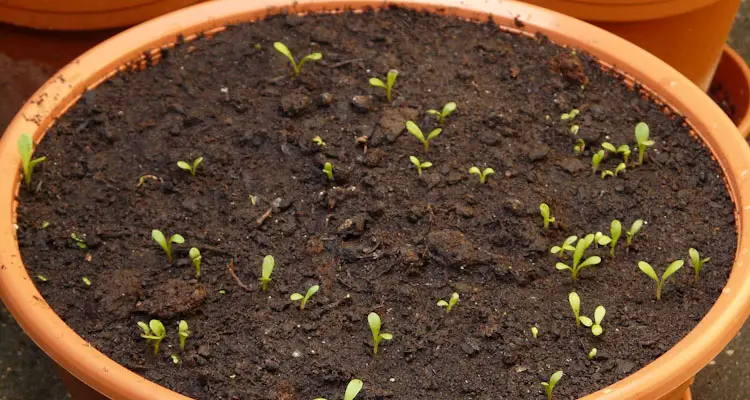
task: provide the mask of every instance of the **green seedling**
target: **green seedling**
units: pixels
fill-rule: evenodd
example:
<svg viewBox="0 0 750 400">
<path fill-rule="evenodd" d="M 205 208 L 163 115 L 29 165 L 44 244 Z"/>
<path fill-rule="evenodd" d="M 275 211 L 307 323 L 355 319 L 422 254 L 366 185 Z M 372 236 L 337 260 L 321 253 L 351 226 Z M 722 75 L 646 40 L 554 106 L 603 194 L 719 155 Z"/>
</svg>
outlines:
<svg viewBox="0 0 750 400">
<path fill-rule="evenodd" d="M 158 354 L 159 347 L 162 341 L 166 335 L 166 331 L 164 326 L 160 320 L 151 319 L 148 325 L 144 322 L 140 321 L 137 324 L 143 332 L 140 336 L 145 339 L 147 339 L 147 343 L 153 345 L 154 349 L 154 355 Z"/>
<path fill-rule="evenodd" d="M 612 239 L 608 236 L 604 234 L 601 232 L 596 232 L 594 236 L 594 241 L 597 247 L 600 245 L 605 246 L 611 243 Z"/>
<path fill-rule="evenodd" d="M 644 223 L 644 221 L 640 219 L 634 221 L 630 228 L 626 233 L 626 249 L 627 247 L 628 249 L 631 244 L 632 240 L 642 227 Z"/>
<path fill-rule="evenodd" d="M 377 351 L 381 340 L 392 340 L 392 333 L 381 333 L 381 319 L 377 313 L 371 312 L 368 316 L 368 322 L 373 338 L 373 354 L 377 354 Z"/>
<path fill-rule="evenodd" d="M 616 245 L 621 235 L 621 231 L 622 227 L 619 220 L 612 220 L 610 227 L 610 234 L 611 238 L 610 247 L 610 254 L 612 258 L 614 258 Z"/>
<path fill-rule="evenodd" d="M 452 309 L 459 301 L 459 294 L 455 292 L 454 291 L 451 296 L 447 301 L 442 299 L 437 302 L 437 305 L 441 307 L 445 307 L 446 308 L 446 312 L 449 313 Z"/>
<path fill-rule="evenodd" d="M 421 162 L 418 158 L 414 156 L 410 156 L 409 158 L 412 164 L 413 164 L 417 167 L 418 171 L 418 175 L 420 176 L 422 175 L 422 171 L 423 169 L 432 167 L 433 165 L 431 162 L 427 161 Z"/>
<path fill-rule="evenodd" d="M 578 240 L 573 255 L 573 262 L 572 266 L 559 262 L 556 265 L 556 269 L 561 270 L 570 270 L 572 279 L 575 283 L 577 279 L 579 272 L 584 268 L 599 264 L 602 259 L 598 256 L 591 256 L 582 261 L 581 261 L 585 252 L 594 240 L 594 234 L 590 234 L 585 237 Z"/>
<path fill-rule="evenodd" d="M 538 337 L 539 331 L 537 327 L 536 326 L 532 326 L 530 329 L 531 332 L 534 339 L 537 339 Z"/>
<path fill-rule="evenodd" d="M 386 91 L 386 95 L 388 102 L 392 102 L 392 89 L 395 83 L 396 79 L 398 75 L 398 71 L 394 69 L 390 69 L 387 74 L 385 84 L 381 79 L 373 77 L 369 79 L 370 86 L 381 88 Z"/>
<path fill-rule="evenodd" d="M 485 168 L 484 170 L 480 170 L 477 166 L 473 166 L 467 171 L 471 174 L 474 174 L 479 176 L 480 182 L 480 184 L 485 184 L 488 176 L 495 174 L 495 173 L 494 169 L 490 168 Z"/>
<path fill-rule="evenodd" d="M 700 272 L 704 264 L 710 260 L 710 257 L 705 258 L 701 259 L 698 251 L 693 248 L 689 248 L 689 255 L 694 272 L 694 282 L 698 283 Z"/>
<path fill-rule="evenodd" d="M 301 59 L 298 63 L 286 45 L 281 42 L 275 42 L 274 47 L 278 52 L 287 57 L 293 69 L 295 79 L 299 77 L 302 67 L 307 61 L 317 61 L 322 59 L 322 54 L 318 52 L 313 53 L 306 56 Z"/>
<path fill-rule="evenodd" d="M 576 124 L 575 124 L 570 127 L 570 131 L 573 135 L 577 135 L 580 129 L 580 126 Z"/>
<path fill-rule="evenodd" d="M 252 205 L 254 206 L 258 205 L 257 204 L 258 197 L 252 194 L 248 197 L 251 202 Z"/>
<path fill-rule="evenodd" d="M 84 238 L 83 237 L 79 237 L 75 232 L 71 232 L 71 237 L 76 246 L 83 250 L 87 249 L 87 245 Z"/>
<path fill-rule="evenodd" d="M 619 163 L 617 167 L 615 168 L 614 175 L 617 176 L 618 176 L 618 174 L 626 169 L 626 165 L 623 161 L 623 163 Z"/>
<path fill-rule="evenodd" d="M 638 165 L 642 164 L 646 148 L 654 145 L 656 143 L 652 140 L 649 140 L 649 128 L 647 124 L 643 122 L 639 122 L 635 128 L 635 136 L 639 152 Z"/>
<path fill-rule="evenodd" d="M 266 255 L 263 260 L 262 265 L 262 275 L 260 279 L 263 292 L 266 292 L 268 284 L 272 279 L 270 277 L 273 271 L 275 264 L 274 257 L 270 255 Z"/>
<path fill-rule="evenodd" d="M 545 230 L 548 230 L 550 222 L 555 222 L 555 217 L 551 216 L 551 212 L 549 206 L 545 203 L 541 203 L 539 207 L 541 215 L 543 218 L 543 226 Z"/>
<path fill-rule="evenodd" d="M 43 221 L 41 225 L 41 229 L 45 229 L 49 227 L 50 226 L 50 222 L 48 221 Z"/>
<path fill-rule="evenodd" d="M 626 144 L 622 144 L 624 145 L 619 146 L 616 151 L 617 154 L 622 154 L 624 163 L 627 164 L 631 153 L 630 147 Z"/>
<path fill-rule="evenodd" d="M 557 371 L 550 376 L 549 382 L 542 382 L 541 384 L 544 388 L 547 395 L 548 400 L 553 400 L 553 391 L 555 387 L 563 375 L 563 371 Z"/>
<path fill-rule="evenodd" d="M 180 320 L 178 326 L 178 331 L 180 343 L 180 348 L 184 353 L 186 339 L 190 336 L 191 332 L 189 331 L 189 327 L 187 322 L 184 320 Z"/>
<path fill-rule="evenodd" d="M 684 264 L 684 260 L 676 260 L 670 264 L 660 278 L 656 274 L 653 268 L 647 263 L 643 261 L 638 262 L 638 266 L 641 271 L 657 283 L 656 295 L 656 299 L 660 300 L 663 287 L 666 280 L 667 279 L 681 268 Z"/>
<path fill-rule="evenodd" d="M 300 301 L 299 308 L 300 310 L 304 310 L 305 306 L 307 302 L 314 294 L 318 292 L 319 288 L 319 285 L 314 285 L 309 288 L 304 296 L 299 293 L 294 293 L 289 297 L 292 302 Z"/>
<path fill-rule="evenodd" d="M 605 150 L 606 150 L 616 154 L 617 150 L 615 146 L 608 142 L 603 142 L 601 145 L 601 147 Z"/>
<path fill-rule="evenodd" d="M 82 279 L 83 283 L 87 286 L 91 286 L 92 285 L 92 281 L 88 277 L 84 276 Z"/>
<path fill-rule="evenodd" d="M 440 135 L 443 129 L 438 128 L 431 131 L 426 138 L 420 128 L 412 121 L 406 121 L 406 128 L 409 132 L 423 143 L 425 152 L 428 151 L 430 141 Z"/>
<path fill-rule="evenodd" d="M 46 157 L 40 157 L 32 160 L 33 144 L 32 138 L 27 134 L 22 134 L 18 140 L 18 149 L 22 162 L 23 178 L 28 189 L 31 185 L 33 168 L 38 164 L 46 160 Z"/>
<path fill-rule="evenodd" d="M 330 162 L 326 162 L 322 171 L 325 174 L 329 181 L 332 180 L 333 180 L 333 168 L 331 163 Z"/>
<path fill-rule="evenodd" d="M 179 168 L 188 171 L 192 176 L 196 176 L 197 167 L 201 164 L 204 158 L 202 157 L 198 157 L 190 164 L 184 161 L 178 161 L 177 164 Z"/>
<path fill-rule="evenodd" d="M 201 268 L 201 263 L 202 257 L 200 252 L 198 248 L 193 247 L 189 251 L 189 256 L 192 261 L 195 268 L 195 274 L 196 278 L 200 278 Z"/>
<path fill-rule="evenodd" d="M 598 352 L 596 348 L 592 348 L 590 352 L 589 352 L 587 357 L 588 357 L 589 360 L 593 360 L 596 356 Z"/>
<path fill-rule="evenodd" d="M 444 122 L 446 117 L 453 113 L 456 109 L 456 102 L 448 102 L 443 106 L 442 111 L 440 111 L 433 109 L 427 110 L 427 113 L 434 115 L 438 117 L 438 122 L 441 126 Z"/>
<path fill-rule="evenodd" d="M 348 384 L 344 396 L 344 400 L 354 400 L 357 395 L 359 394 L 363 387 L 363 382 L 358 379 L 352 379 Z M 324 398 L 317 398 L 314 400 L 327 400 Z"/>
<path fill-rule="evenodd" d="M 171 263 L 172 261 L 172 244 L 175 243 L 180 244 L 184 243 L 184 239 L 181 235 L 177 234 L 172 235 L 168 242 L 166 239 L 164 234 L 159 230 L 155 229 L 152 232 L 152 237 L 164 250 L 168 257 L 168 262 Z"/>
<path fill-rule="evenodd" d="M 599 166 L 605 155 L 605 154 L 604 150 L 599 150 L 599 151 L 592 155 L 592 165 L 593 173 L 597 173 L 596 172 Z"/>
<path fill-rule="evenodd" d="M 601 179 L 605 179 L 607 177 L 614 177 L 615 175 L 615 173 L 613 171 L 609 170 L 603 170 L 601 174 Z"/>
<path fill-rule="evenodd" d="M 39 274 L 38 276 L 37 274 L 37 279 L 42 282 L 47 282 L 50 280 L 47 277 L 41 274 Z"/>
<path fill-rule="evenodd" d="M 326 144 L 320 136 L 315 136 L 312 140 L 317 146 L 322 147 L 326 147 Z"/>
<path fill-rule="evenodd" d="M 583 139 L 579 138 L 574 146 L 574 152 L 579 155 L 582 154 L 585 148 L 585 142 Z"/>
<path fill-rule="evenodd" d="M 599 336 L 603 333 L 603 329 L 601 323 L 606 313 L 604 306 L 599 305 L 595 310 L 594 314 L 594 318 L 593 322 L 589 317 L 581 316 L 580 319 L 581 323 L 586 327 L 590 327 L 592 332 L 594 336 Z"/>
<path fill-rule="evenodd" d="M 561 114 L 560 119 L 563 120 L 572 120 L 576 118 L 576 116 L 580 114 L 580 111 L 577 109 L 572 109 L 570 112 Z"/>
<path fill-rule="evenodd" d="M 551 253 L 556 254 L 561 258 L 565 255 L 565 251 L 571 252 L 575 250 L 573 243 L 578 239 L 577 236 L 570 236 L 564 240 L 561 246 L 553 246 L 550 251 Z"/>
<path fill-rule="evenodd" d="M 569 303 L 574 314 L 577 327 L 580 327 L 581 323 L 580 306 L 580 299 L 579 295 L 575 292 L 570 292 L 568 297 Z"/>
<path fill-rule="evenodd" d="M 171 354 L 170 356 L 174 364 L 179 364 L 181 361 L 178 355 L 176 354 Z"/>
</svg>

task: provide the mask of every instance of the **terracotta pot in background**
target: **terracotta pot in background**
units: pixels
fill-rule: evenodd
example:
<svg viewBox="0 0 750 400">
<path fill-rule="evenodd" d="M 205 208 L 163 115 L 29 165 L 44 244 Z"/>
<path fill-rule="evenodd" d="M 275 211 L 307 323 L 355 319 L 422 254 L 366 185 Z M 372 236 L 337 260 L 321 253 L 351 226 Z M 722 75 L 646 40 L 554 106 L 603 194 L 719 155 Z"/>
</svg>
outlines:
<svg viewBox="0 0 750 400">
<path fill-rule="evenodd" d="M 15 195 L 19 189 L 20 176 L 18 172 L 20 161 L 16 146 L 18 136 L 30 132 L 38 143 L 48 127 L 77 100 L 86 89 L 96 86 L 128 62 L 141 63 L 143 52 L 159 55 L 158 47 L 172 45 L 180 34 L 191 40 L 197 33 L 220 30 L 228 24 L 250 21 L 287 10 L 294 12 L 312 12 L 344 8 L 380 8 L 392 4 L 486 21 L 490 14 L 495 22 L 512 30 L 546 34 L 552 41 L 585 50 L 609 65 L 614 65 L 684 116 L 713 154 L 726 174 L 728 187 L 736 206 L 739 231 L 738 253 L 732 273 L 723 292 L 709 312 L 693 331 L 666 353 L 627 378 L 588 396 L 584 400 L 670 400 L 689 399 L 689 387 L 695 374 L 723 349 L 739 329 L 750 312 L 750 201 L 750 151 L 732 122 L 710 98 L 687 78 L 654 56 L 623 39 L 584 22 L 547 10 L 511 1 L 464 0 L 460 2 L 444 0 L 283 0 L 245 1 L 223 0 L 194 6 L 150 21 L 116 36 L 91 50 L 56 74 L 64 78 L 50 80 L 33 96 L 11 123 L 0 142 L 0 296 L 12 314 L 31 338 L 63 368 L 82 382 L 109 398 L 116 400 L 183 400 L 187 398 L 145 379 L 111 360 L 88 344 L 60 319 L 42 298 L 23 265 L 15 235 Z M 523 28 L 517 28 L 513 19 L 517 16 L 524 23 Z"/>
<path fill-rule="evenodd" d="M 750 69 L 741 56 L 729 46 L 725 45 L 724 50 L 711 85 L 711 92 L 714 99 L 725 109 L 737 126 L 740 133 L 746 138 L 750 135 Z"/>
<path fill-rule="evenodd" d="M 740 0 L 541 0 L 524 0 L 530 3 L 542 6 L 593 23 L 634 43 L 665 61 L 689 78 L 704 90 L 708 90 L 739 6 Z"/>
</svg>

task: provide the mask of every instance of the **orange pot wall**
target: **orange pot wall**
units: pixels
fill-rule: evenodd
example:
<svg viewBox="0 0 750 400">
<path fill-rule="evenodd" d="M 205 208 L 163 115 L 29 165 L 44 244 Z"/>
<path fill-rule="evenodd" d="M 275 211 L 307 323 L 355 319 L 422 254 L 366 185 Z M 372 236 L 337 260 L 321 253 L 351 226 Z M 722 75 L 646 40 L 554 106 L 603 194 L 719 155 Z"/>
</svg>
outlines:
<svg viewBox="0 0 750 400">
<path fill-rule="evenodd" d="M 708 90 L 741 0 L 660 0 L 648 2 L 641 0 L 591 0 L 587 1 L 573 0 L 526 0 L 526 1 L 570 15 L 574 17 L 587 20 L 636 44 L 660 58 L 677 69 L 704 90 Z"/>
</svg>

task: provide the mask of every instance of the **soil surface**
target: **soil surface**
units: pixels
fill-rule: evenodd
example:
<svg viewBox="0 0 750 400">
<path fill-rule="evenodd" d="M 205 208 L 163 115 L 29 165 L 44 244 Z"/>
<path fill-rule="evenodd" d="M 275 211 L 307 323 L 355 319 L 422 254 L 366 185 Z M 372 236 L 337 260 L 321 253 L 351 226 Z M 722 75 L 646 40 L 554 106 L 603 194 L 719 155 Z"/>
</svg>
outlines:
<svg viewBox="0 0 750 400">
<path fill-rule="evenodd" d="M 666 115 L 584 54 L 555 46 L 543 37 L 518 37 L 493 26 L 400 10 L 378 13 L 274 17 L 259 23 L 232 27 L 210 39 L 203 39 L 171 49 L 158 64 L 142 72 L 123 73 L 88 93 L 48 133 L 36 152 L 49 158 L 35 172 L 32 190 L 21 190 L 18 237 L 24 259 L 48 302 L 83 337 L 118 362 L 160 384 L 197 399 L 279 399 L 340 398 L 350 378 L 364 380 L 363 399 L 544 399 L 540 382 L 557 370 L 565 371 L 554 398 L 577 398 L 626 377 L 670 348 L 698 322 L 718 296 L 728 276 L 736 247 L 734 210 L 717 165 L 680 119 Z M 604 231 L 615 217 L 627 228 L 638 217 L 647 221 L 627 251 L 622 237 L 613 260 L 604 247 L 588 251 L 603 258 L 602 265 L 585 269 L 577 283 L 554 267 L 558 259 L 548 250 L 569 236 Z M 617 177 L 604 179 L 591 172 L 591 154 L 603 141 L 634 146 L 633 127 L 646 120 L 656 144 L 647 150 L 645 164 L 630 167 Z M 686 259 L 689 246 L 712 258 L 695 285 L 688 265 L 667 281 L 661 302 L 654 299 L 655 285 L 635 265 L 645 259 L 660 273 L 672 259 Z M 402 127 L 411 118 L 427 132 L 439 125 L 426 111 L 450 101 L 459 104 L 428 151 Z M 597 304 L 608 308 L 600 338 L 576 326 L 566 296 L 575 288 L 582 300 L 582 313 L 591 316 Z M 305 64 L 300 80 L 290 79 L 286 60 L 272 49 L 280 39 L 298 56 L 321 50 L 324 60 Z M 157 357 L 140 334 L 136 321 L 161 318 L 168 334 Z M 152 228 L 185 236 L 172 264 L 151 237 Z M 392 104 L 366 82 L 370 76 L 384 77 L 391 67 L 400 70 Z M 383 318 L 383 331 L 394 335 L 373 357 L 367 314 L 375 311 Z M 276 265 L 267 294 L 259 291 L 260 264 L 265 254 L 274 254 Z M 302 312 L 287 298 L 315 283 L 322 287 Z M 197 280 L 186 250 L 195 245 L 203 252 L 202 276 Z M 179 350 L 177 321 L 187 319 L 192 332 L 184 353 Z M 548 232 L 543 229 L 538 204 L 548 202 L 556 219 Z M 175 162 L 205 156 L 195 177 L 177 167 Z M 456 291 L 462 300 L 448 315 L 435 303 Z M 466 171 L 473 165 L 495 169 L 484 185 Z M 419 177 L 409 155 L 434 163 Z M 599 169 L 614 169 L 621 159 L 610 154 Z M 560 115 L 575 108 L 582 111 L 573 122 L 560 120 Z M 333 183 L 320 171 L 324 162 L 333 163 Z M 572 149 L 579 137 L 587 142 L 583 157 Z M 85 239 L 85 250 L 70 238 L 72 233 Z M 593 346 L 600 354 L 592 361 L 585 356 Z M 323 137 L 325 148 L 311 142 L 315 135 Z M 580 125 L 578 136 L 569 133 L 572 123 Z M 169 354 L 179 354 L 182 362 L 174 365 Z M 367 151 L 356 139 L 367 135 Z M 232 259 L 238 281 L 227 268 Z"/>
</svg>

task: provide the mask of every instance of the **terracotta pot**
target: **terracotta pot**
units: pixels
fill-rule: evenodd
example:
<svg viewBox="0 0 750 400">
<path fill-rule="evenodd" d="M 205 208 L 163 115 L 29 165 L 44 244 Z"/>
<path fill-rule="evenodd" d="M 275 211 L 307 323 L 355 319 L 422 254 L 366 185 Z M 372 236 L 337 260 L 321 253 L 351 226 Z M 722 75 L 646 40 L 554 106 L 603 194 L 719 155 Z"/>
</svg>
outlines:
<svg viewBox="0 0 750 400">
<path fill-rule="evenodd" d="M 511 30 L 543 33 L 556 42 L 583 49 L 597 57 L 606 65 L 614 65 L 686 117 L 699 137 L 703 139 L 726 174 L 727 185 L 737 207 L 738 235 L 738 252 L 732 273 L 718 300 L 697 327 L 665 354 L 630 376 L 585 398 L 601 400 L 675 400 L 688 398 L 689 386 L 695 374 L 723 349 L 739 329 L 750 312 L 750 230 L 746 229 L 750 221 L 750 150 L 729 118 L 703 91 L 674 69 L 654 56 L 623 39 L 584 22 L 553 12 L 525 4 L 508 1 L 464 0 L 460 3 L 436 0 L 297 0 L 271 0 L 248 2 L 224 0 L 199 5 L 150 21 L 116 36 L 91 50 L 66 67 L 36 93 L 12 122 L 0 142 L 0 295 L 10 311 L 32 339 L 65 370 L 104 395 L 115 400 L 177 400 L 185 398 L 139 376 L 116 363 L 89 345 L 57 316 L 37 291 L 22 262 L 15 235 L 15 195 L 20 188 L 19 157 L 16 147 L 18 136 L 29 132 L 39 142 L 47 128 L 78 99 L 85 90 L 99 84 L 126 63 L 143 64 L 142 53 L 173 44 L 180 33 L 190 40 L 198 33 L 221 30 L 227 24 L 253 20 L 284 11 L 290 6 L 292 12 L 312 12 L 344 8 L 382 7 L 392 4 L 486 21 L 490 15 L 495 22 Z M 515 28 L 514 19 L 516 15 L 524 23 L 523 28 Z"/>
<path fill-rule="evenodd" d="M 39 0 L 7 0 L 0 3 L 0 21 L 16 25 L 39 29 L 60 30 L 90 30 L 129 26 L 189 5 L 196 3 L 200 0 L 90 0 L 69 0 L 61 1 Z"/>
<path fill-rule="evenodd" d="M 750 135 L 750 69 L 744 60 L 737 52 L 727 45 L 725 45 L 723 53 L 711 85 L 716 100 L 720 101 L 720 105 L 730 107 L 731 118 L 737 126 L 740 133 L 746 138 Z"/>
<path fill-rule="evenodd" d="M 651 52 L 677 69 L 703 89 L 708 90 L 741 0 L 538 0 L 526 0 L 527 2 L 555 10 L 593 23 L 630 41 Z"/>
</svg>

